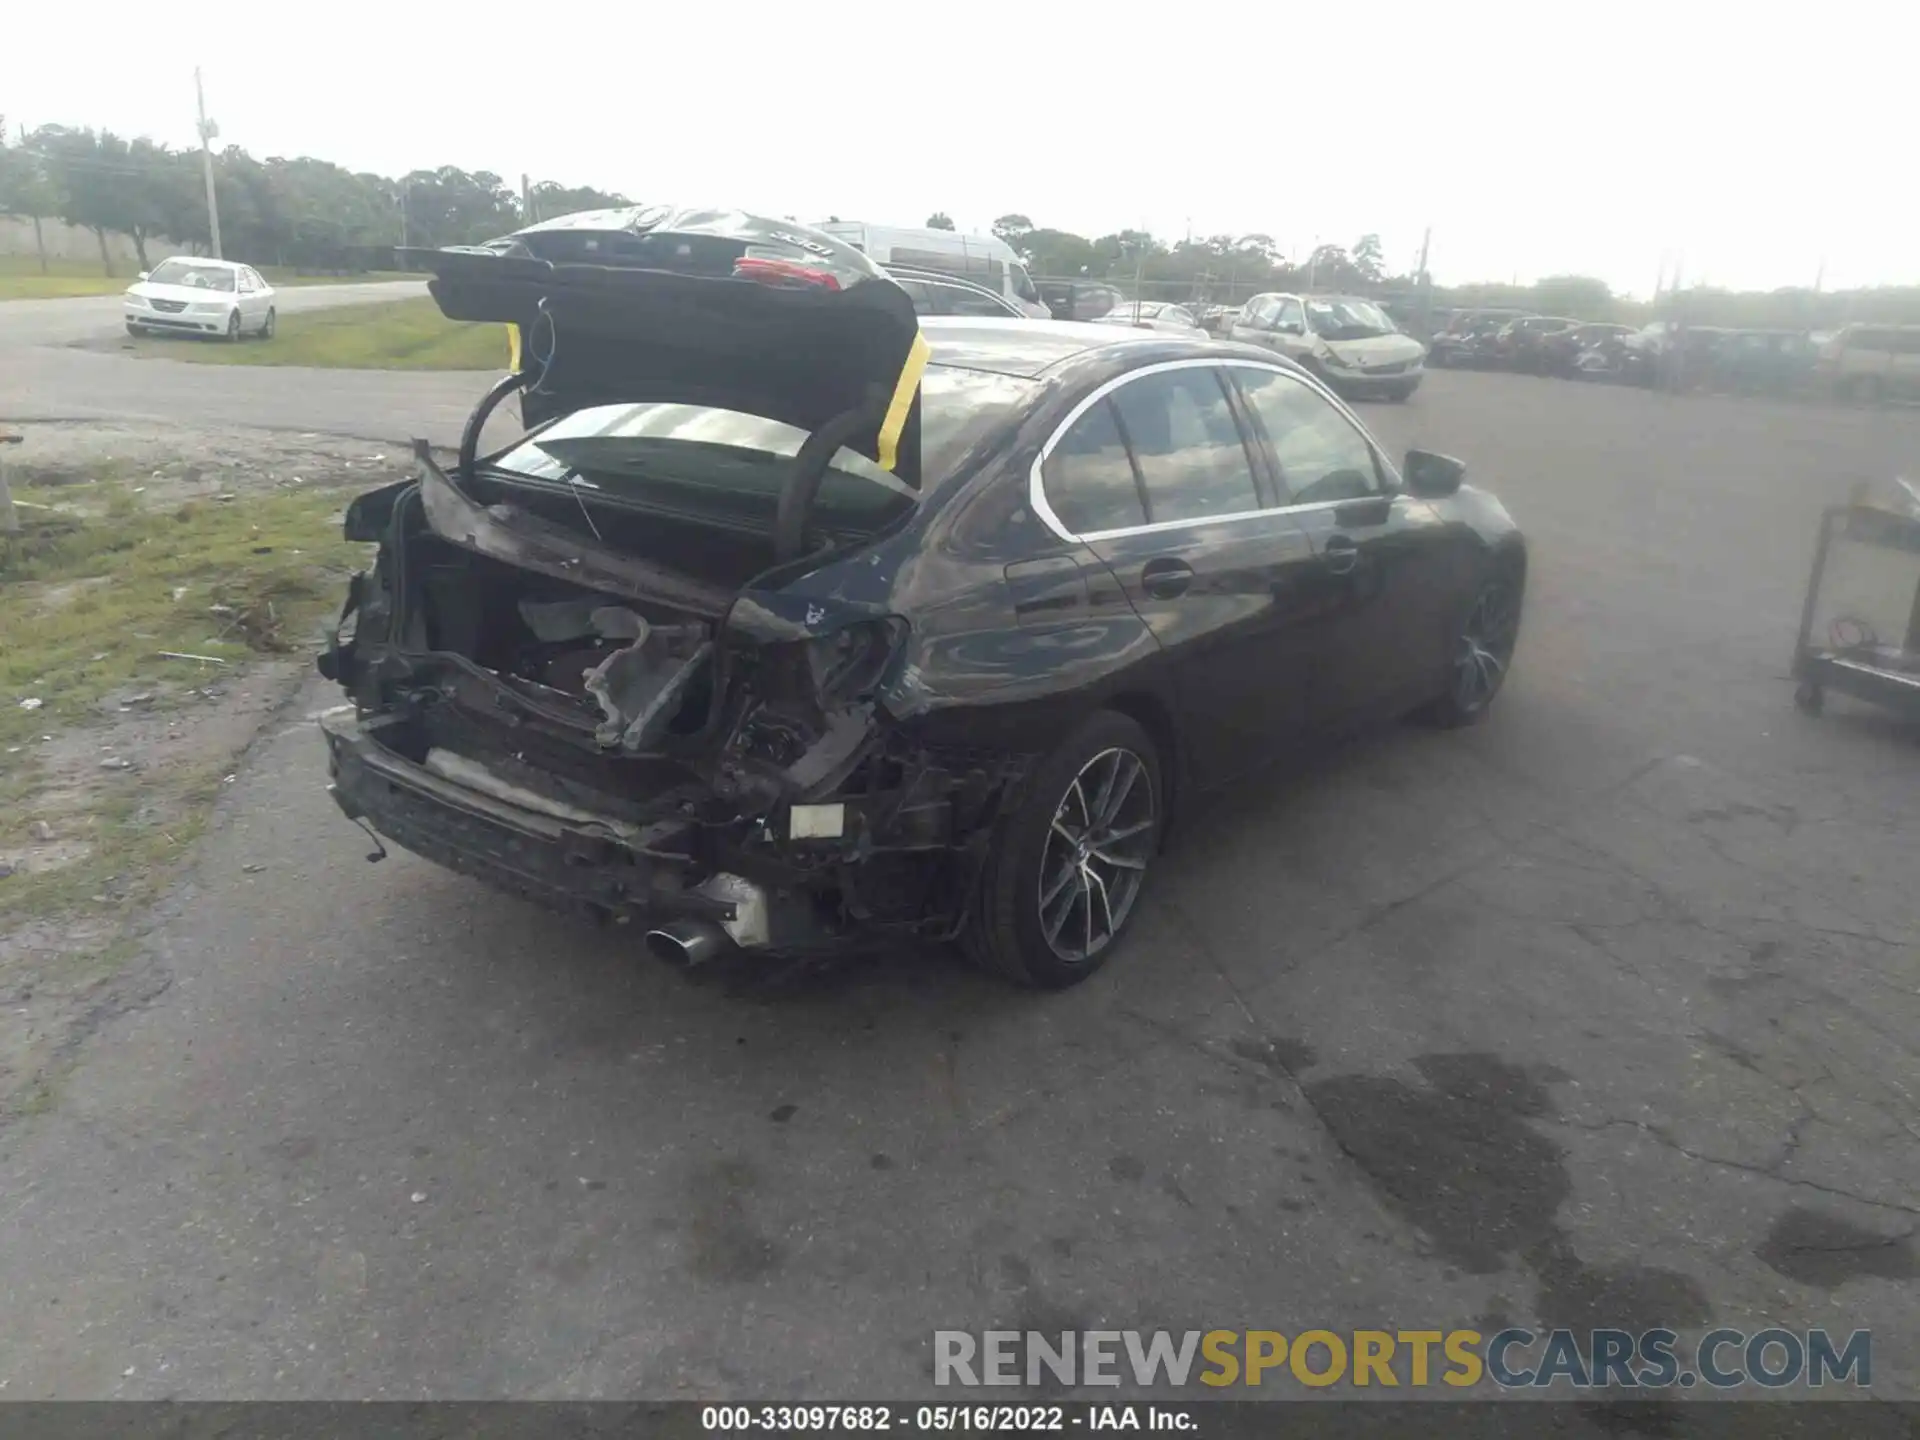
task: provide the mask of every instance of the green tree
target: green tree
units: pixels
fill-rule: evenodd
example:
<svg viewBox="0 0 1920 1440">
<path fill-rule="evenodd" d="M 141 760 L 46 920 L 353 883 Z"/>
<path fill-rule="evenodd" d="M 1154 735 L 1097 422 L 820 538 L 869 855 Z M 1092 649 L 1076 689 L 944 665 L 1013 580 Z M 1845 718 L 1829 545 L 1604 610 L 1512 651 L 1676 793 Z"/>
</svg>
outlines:
<svg viewBox="0 0 1920 1440">
<path fill-rule="evenodd" d="M 1589 320 L 1607 319 L 1612 313 L 1613 299 L 1609 286 L 1597 278 L 1575 275 L 1560 275 L 1543 278 L 1532 287 L 1531 305 L 1548 315 Z"/>
<path fill-rule="evenodd" d="M 402 178 L 409 244 L 428 247 L 478 243 L 512 231 L 520 221 L 517 198 L 507 189 L 500 175 L 483 171 L 469 173 L 456 167 L 446 166 L 434 171 L 417 170 Z"/>
<path fill-rule="evenodd" d="M 48 266 L 42 222 L 58 214 L 56 194 L 40 158 L 27 148 L 25 135 L 10 144 L 4 117 L 0 117 L 0 215 L 31 220 L 33 228 L 39 268 L 42 274 L 48 273 Z"/>
<path fill-rule="evenodd" d="M 45 125 L 35 131 L 28 147 L 39 157 L 53 191 L 54 214 L 69 224 L 90 230 L 97 238 L 104 274 L 112 276 L 113 266 L 107 239 L 109 232 L 126 232 L 130 210 L 128 199 L 139 174 L 130 163 L 127 143 L 108 132 L 97 133 L 90 129 Z"/>
<path fill-rule="evenodd" d="M 1004 215 L 995 220 L 991 226 L 993 234 L 1007 244 L 1025 259 L 1029 258 L 1026 246 L 1027 239 L 1035 231 L 1030 217 L 1016 212 Z"/>
<path fill-rule="evenodd" d="M 1379 235 L 1371 232 L 1361 236 L 1352 248 L 1350 258 L 1352 266 L 1362 281 L 1369 285 L 1378 284 L 1384 277 L 1384 251 Z"/>
<path fill-rule="evenodd" d="M 951 231 L 956 229 L 954 222 L 945 212 L 941 211 L 930 215 L 925 222 L 927 228 Z"/>
<path fill-rule="evenodd" d="M 1089 273 L 1094 258 L 1092 244 L 1084 237 L 1057 229 L 1035 228 L 1027 233 L 1022 251 L 1033 273 L 1045 276 L 1071 278 Z"/>
<path fill-rule="evenodd" d="M 1334 244 L 1320 244 L 1312 253 L 1306 266 L 1311 287 L 1320 291 L 1335 291 L 1359 288 L 1365 284 L 1365 278 L 1345 248 Z"/>
<path fill-rule="evenodd" d="M 552 181 L 541 181 L 532 185 L 530 192 L 533 214 L 523 218 L 527 223 L 579 212 L 627 207 L 634 202 L 615 192 L 602 192 L 590 186 L 566 187 Z"/>
</svg>

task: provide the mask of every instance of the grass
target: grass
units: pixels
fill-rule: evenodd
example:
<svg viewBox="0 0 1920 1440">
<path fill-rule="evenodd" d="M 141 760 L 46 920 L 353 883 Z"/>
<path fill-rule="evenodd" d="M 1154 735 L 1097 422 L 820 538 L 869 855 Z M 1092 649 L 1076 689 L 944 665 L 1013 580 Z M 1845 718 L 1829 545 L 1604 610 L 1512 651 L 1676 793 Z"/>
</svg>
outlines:
<svg viewBox="0 0 1920 1440">
<path fill-rule="evenodd" d="M 0 256 L 0 300 L 48 298 L 119 294 L 134 282 L 138 267 L 129 263 L 122 274 L 104 276 L 98 262 L 49 258 L 47 274 L 42 274 L 36 256 Z M 285 267 L 258 267 L 265 278 L 276 287 L 364 283 L 421 278 L 399 272 L 373 272 L 351 275 L 298 275 Z"/>
<path fill-rule="evenodd" d="M 168 693 L 216 680 L 232 685 L 245 662 L 258 654 L 300 651 L 340 601 L 347 572 L 365 561 L 361 549 L 340 539 L 339 512 L 350 490 L 294 489 L 189 503 L 167 512 L 144 511 L 131 493 L 110 481 L 93 489 L 104 504 L 96 515 L 57 518 L 0 541 L 0 813 L 24 826 L 34 821 L 46 781 L 35 753 L 42 734 L 64 735 L 98 724 L 102 699 L 131 689 L 152 690 L 164 709 Z M 220 783 L 224 756 L 187 763 L 148 764 L 98 788 L 82 814 L 68 804 L 57 817 L 57 829 L 89 843 L 87 857 L 68 865 L 19 871 L 0 884 L 0 924 L 33 916 L 124 912 L 151 899 L 200 827 Z M 225 666 L 165 659 L 161 650 L 224 658 Z M 28 711 L 19 702 L 30 697 L 42 703 Z"/>
<path fill-rule="evenodd" d="M 360 548 L 340 539 L 337 516 L 351 491 L 295 488 L 239 497 L 230 502 L 195 500 L 158 515 L 143 509 L 129 491 L 108 483 L 102 514 L 28 522 L 21 536 L 0 537 L 0 701 L 0 744 L 82 722 L 103 695 L 126 685 L 207 678 L 211 667 L 159 658 L 158 651 L 176 651 L 238 661 L 252 652 L 285 651 L 309 623 L 339 602 L 344 575 L 357 563 Z M 54 586 L 67 592 L 57 603 L 43 603 Z M 19 700 L 38 697 L 42 706 L 22 711 Z"/>
<path fill-rule="evenodd" d="M 139 355 L 198 363 L 398 370 L 506 370 L 509 358 L 507 331 L 502 325 L 458 323 L 445 318 L 430 298 L 417 298 L 278 315 L 276 337 L 269 342 L 176 336 L 141 337 L 127 342 Z"/>
</svg>

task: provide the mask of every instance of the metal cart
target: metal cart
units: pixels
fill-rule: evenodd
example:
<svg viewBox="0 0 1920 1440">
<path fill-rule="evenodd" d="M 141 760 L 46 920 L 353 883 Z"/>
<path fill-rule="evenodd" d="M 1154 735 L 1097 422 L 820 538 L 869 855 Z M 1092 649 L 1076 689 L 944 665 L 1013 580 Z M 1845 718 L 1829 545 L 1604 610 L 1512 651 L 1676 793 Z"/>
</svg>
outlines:
<svg viewBox="0 0 1920 1440">
<path fill-rule="evenodd" d="M 1920 719 L 1920 505 L 1908 504 L 1908 512 L 1857 502 L 1824 511 L 1794 655 L 1795 703 L 1807 714 L 1820 715 L 1828 689 L 1875 703 Z M 1900 486 L 1913 497 L 1912 486 Z"/>
</svg>

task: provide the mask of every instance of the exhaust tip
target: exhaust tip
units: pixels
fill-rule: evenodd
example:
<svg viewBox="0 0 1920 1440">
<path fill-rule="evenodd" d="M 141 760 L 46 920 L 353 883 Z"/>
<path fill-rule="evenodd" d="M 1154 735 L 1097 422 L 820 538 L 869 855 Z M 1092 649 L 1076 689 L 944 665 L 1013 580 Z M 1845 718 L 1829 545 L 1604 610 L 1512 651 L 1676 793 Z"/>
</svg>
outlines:
<svg viewBox="0 0 1920 1440">
<path fill-rule="evenodd" d="M 665 962 L 683 966 L 691 963 L 687 947 L 680 938 L 665 930 L 653 930 L 646 933 L 644 943 L 649 953 L 656 958 Z"/>
<path fill-rule="evenodd" d="M 690 968 L 713 958 L 732 944 L 720 927 L 696 922 L 684 922 L 649 930 L 643 938 L 648 952 L 656 958 L 680 968 Z"/>
</svg>

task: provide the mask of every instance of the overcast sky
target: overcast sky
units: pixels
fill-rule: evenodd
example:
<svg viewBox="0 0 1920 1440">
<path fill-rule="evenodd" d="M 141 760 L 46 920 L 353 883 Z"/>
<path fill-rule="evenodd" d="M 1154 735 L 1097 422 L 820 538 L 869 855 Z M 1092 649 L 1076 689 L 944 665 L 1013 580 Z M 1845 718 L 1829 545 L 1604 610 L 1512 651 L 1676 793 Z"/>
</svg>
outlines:
<svg viewBox="0 0 1920 1440">
<path fill-rule="evenodd" d="M 1650 293 L 1667 253 L 1681 252 L 1684 277 L 1739 288 L 1825 283 L 1920 283 L 1920 131 L 1913 79 L 1920 10 L 1900 5 L 1559 4 L 1441 3 L 1147 5 L 744 3 L 432 7 L 336 0 L 320 6 L 226 6 L 14 7 L 0 59 L 0 106 L 10 122 L 87 124 L 193 144 L 193 66 L 201 65 L 222 138 L 259 156 L 309 154 L 383 174 L 442 164 L 615 188 L 639 199 L 734 205 L 775 214 L 917 224 L 936 209 L 977 230 L 1007 211 L 1090 236 L 1141 225 L 1161 235 L 1268 232 L 1289 255 L 1378 231 L 1392 269 L 1409 269 L 1431 224 L 1433 272 L 1442 283 L 1587 272 L 1631 293 Z M 83 14 L 101 43 L 73 43 Z"/>
</svg>

